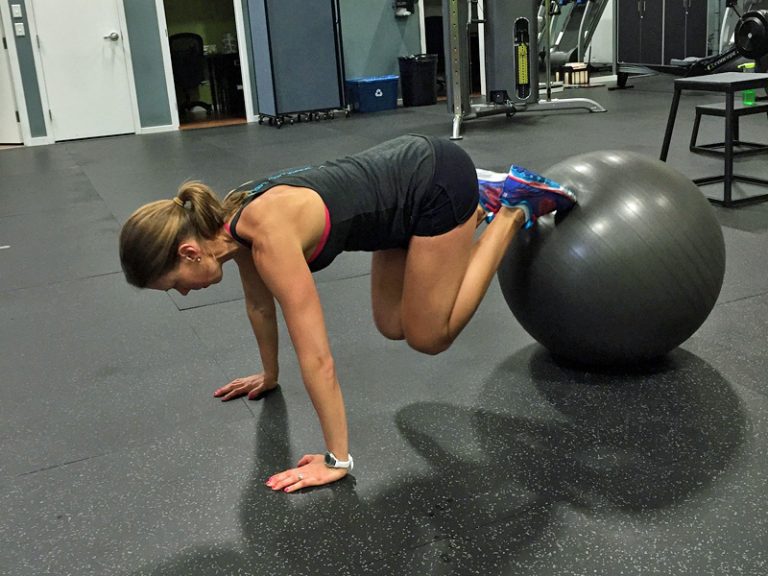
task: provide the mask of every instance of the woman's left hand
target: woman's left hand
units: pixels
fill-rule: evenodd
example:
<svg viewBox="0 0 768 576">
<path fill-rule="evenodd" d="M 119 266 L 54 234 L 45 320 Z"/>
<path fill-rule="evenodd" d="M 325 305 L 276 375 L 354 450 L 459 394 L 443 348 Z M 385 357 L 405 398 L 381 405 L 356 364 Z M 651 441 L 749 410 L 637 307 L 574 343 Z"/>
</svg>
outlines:
<svg viewBox="0 0 768 576">
<path fill-rule="evenodd" d="M 274 475 L 267 480 L 266 485 L 274 491 L 281 490 L 289 493 L 307 487 L 325 485 L 336 481 L 346 476 L 348 472 L 346 469 L 332 468 L 326 467 L 323 454 L 310 454 L 303 456 L 296 467 Z"/>
</svg>

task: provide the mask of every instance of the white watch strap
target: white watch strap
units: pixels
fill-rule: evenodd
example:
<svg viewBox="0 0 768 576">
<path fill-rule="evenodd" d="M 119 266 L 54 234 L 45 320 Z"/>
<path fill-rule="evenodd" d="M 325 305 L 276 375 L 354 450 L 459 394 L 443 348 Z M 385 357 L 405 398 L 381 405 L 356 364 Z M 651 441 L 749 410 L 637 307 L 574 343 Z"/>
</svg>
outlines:
<svg viewBox="0 0 768 576">
<path fill-rule="evenodd" d="M 353 469 L 354 463 L 353 458 L 351 454 L 348 455 L 349 459 L 345 461 L 340 460 L 330 451 L 325 454 L 326 466 L 333 468 L 347 469 L 351 471 Z"/>
</svg>

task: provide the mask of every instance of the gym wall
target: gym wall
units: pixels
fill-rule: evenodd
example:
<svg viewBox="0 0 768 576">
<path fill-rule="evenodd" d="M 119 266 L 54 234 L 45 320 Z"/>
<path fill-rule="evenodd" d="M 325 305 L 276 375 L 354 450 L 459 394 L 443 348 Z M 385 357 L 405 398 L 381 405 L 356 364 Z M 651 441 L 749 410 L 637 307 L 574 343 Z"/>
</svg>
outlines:
<svg viewBox="0 0 768 576">
<path fill-rule="evenodd" d="M 420 53 L 419 17 L 417 13 L 405 18 L 396 18 L 390 1 L 370 0 L 340 0 L 346 77 L 378 76 L 398 73 L 398 56 Z M 172 123 L 162 57 L 156 0 L 123 0 L 133 65 L 133 73 L 141 128 L 166 127 Z M 29 125 L 34 137 L 46 137 L 33 45 L 29 36 L 15 38 Z M 254 96 L 253 109 L 257 109 L 255 79 L 251 73 L 252 92 Z M 0 0 L 6 4 L 9 12 L 11 3 L 25 5 L 24 0 Z M 244 16 L 248 19 L 247 0 L 241 0 Z M 250 51 L 251 44 L 246 25 L 247 44 Z M 421 8 L 417 2 L 416 11 Z"/>
</svg>

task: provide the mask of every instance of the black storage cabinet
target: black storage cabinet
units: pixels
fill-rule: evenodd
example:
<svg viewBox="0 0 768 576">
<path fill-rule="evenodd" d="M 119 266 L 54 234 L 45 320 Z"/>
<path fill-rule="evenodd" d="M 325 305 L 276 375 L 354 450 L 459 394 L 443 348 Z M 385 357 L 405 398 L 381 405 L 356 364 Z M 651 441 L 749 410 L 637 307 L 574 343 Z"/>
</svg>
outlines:
<svg viewBox="0 0 768 576">
<path fill-rule="evenodd" d="M 707 57 L 707 0 L 691 0 L 687 3 L 680 0 L 618 0 L 618 62 L 644 64 L 651 66 L 669 66 L 672 59 L 683 59 L 687 57 Z"/>
<path fill-rule="evenodd" d="M 290 114 L 333 110 L 344 108 L 344 77 L 338 0 L 248 0 L 249 22 L 252 41 L 252 53 L 259 115 L 281 119 Z"/>
<path fill-rule="evenodd" d="M 404 107 L 435 104 L 437 100 L 437 68 L 438 56 L 433 54 L 420 54 L 399 58 L 400 83 L 403 103 Z"/>
</svg>

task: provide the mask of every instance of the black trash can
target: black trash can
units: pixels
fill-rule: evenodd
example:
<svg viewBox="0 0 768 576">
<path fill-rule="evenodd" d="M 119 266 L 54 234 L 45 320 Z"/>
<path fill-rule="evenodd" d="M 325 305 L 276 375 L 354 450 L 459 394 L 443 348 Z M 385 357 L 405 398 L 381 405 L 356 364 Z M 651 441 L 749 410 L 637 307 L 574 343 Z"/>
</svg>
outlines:
<svg viewBox="0 0 768 576">
<path fill-rule="evenodd" d="M 417 106 L 435 104 L 437 100 L 437 92 L 436 77 L 438 56 L 433 54 L 419 54 L 399 58 L 400 78 L 403 106 Z"/>
</svg>

